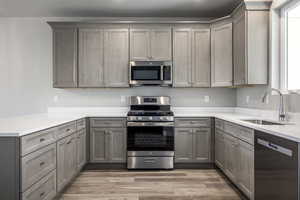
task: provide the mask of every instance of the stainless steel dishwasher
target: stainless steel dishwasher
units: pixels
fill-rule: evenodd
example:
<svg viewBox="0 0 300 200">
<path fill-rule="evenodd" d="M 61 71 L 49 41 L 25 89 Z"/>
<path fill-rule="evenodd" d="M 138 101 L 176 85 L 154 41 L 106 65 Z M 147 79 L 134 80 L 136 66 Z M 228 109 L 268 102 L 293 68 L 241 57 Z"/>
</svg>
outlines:
<svg viewBox="0 0 300 200">
<path fill-rule="evenodd" d="M 299 188 L 298 151 L 298 143 L 265 133 L 257 131 L 255 133 L 255 200 L 299 200 Z"/>
</svg>

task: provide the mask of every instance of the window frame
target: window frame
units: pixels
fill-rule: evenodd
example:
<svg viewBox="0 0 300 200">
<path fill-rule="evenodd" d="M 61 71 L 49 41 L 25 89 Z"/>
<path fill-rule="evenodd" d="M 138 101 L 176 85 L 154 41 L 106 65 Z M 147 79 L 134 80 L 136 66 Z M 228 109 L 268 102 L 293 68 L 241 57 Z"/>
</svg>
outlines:
<svg viewBox="0 0 300 200">
<path fill-rule="evenodd" d="M 300 0 L 292 0 L 290 1 L 280 8 L 280 59 L 281 57 L 280 65 L 279 74 L 280 72 L 279 81 L 280 90 L 281 90 L 286 93 L 295 93 L 300 94 L 300 88 L 296 90 L 289 90 L 288 87 L 288 61 L 287 57 L 288 53 L 288 40 L 287 36 L 288 26 L 288 20 L 287 13 L 291 10 L 298 6 L 300 6 Z"/>
</svg>

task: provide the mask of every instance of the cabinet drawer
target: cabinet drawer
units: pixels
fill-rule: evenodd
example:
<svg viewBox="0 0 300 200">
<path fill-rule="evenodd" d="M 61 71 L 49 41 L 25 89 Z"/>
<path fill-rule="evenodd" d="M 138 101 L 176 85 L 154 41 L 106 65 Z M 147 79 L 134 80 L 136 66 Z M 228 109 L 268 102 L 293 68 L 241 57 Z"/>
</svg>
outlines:
<svg viewBox="0 0 300 200">
<path fill-rule="evenodd" d="M 56 144 L 52 144 L 48 146 L 26 156 L 22 158 L 22 191 L 24 191 L 28 189 L 28 188 L 39 180 L 51 171 L 56 168 Z"/>
<path fill-rule="evenodd" d="M 175 119 L 175 126 L 178 127 L 209 127 L 211 126 L 211 122 L 210 118 L 179 118 Z"/>
<path fill-rule="evenodd" d="M 238 137 L 239 129 L 238 130 L 238 125 L 236 125 L 232 123 L 228 122 L 224 122 L 224 131 L 229 134 L 233 136 Z"/>
<path fill-rule="evenodd" d="M 254 130 L 249 128 L 239 126 L 238 128 L 239 132 L 238 138 L 250 144 L 254 145 Z"/>
<path fill-rule="evenodd" d="M 125 127 L 126 125 L 126 120 L 123 118 L 95 118 L 91 119 L 91 127 L 108 127 L 106 128 L 111 127 Z"/>
<path fill-rule="evenodd" d="M 22 200 L 52 200 L 56 195 L 56 169 L 49 174 L 43 178 L 22 194 Z"/>
<path fill-rule="evenodd" d="M 64 125 L 59 126 L 57 129 L 57 139 L 60 139 L 70 135 L 76 132 L 76 122 L 74 121 L 75 122 L 71 122 Z"/>
<path fill-rule="evenodd" d="M 225 129 L 224 128 L 224 121 L 219 119 L 215 119 L 215 127 L 221 130 Z"/>
<path fill-rule="evenodd" d="M 56 138 L 57 128 L 53 128 L 49 129 L 35 133 L 28 135 L 25 136 L 21 138 L 21 151 L 22 156 L 24 156 L 30 153 L 48 145 L 56 142 Z"/>
<path fill-rule="evenodd" d="M 86 128 L 86 120 L 84 119 L 80 119 L 82 120 L 77 120 L 76 123 L 77 131 L 81 130 Z"/>
</svg>

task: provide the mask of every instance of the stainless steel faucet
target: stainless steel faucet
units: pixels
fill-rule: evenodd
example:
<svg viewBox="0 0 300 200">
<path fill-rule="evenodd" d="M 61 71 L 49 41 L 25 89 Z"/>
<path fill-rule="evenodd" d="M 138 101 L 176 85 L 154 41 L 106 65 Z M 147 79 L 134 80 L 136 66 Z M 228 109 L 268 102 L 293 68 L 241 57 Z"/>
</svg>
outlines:
<svg viewBox="0 0 300 200">
<path fill-rule="evenodd" d="M 279 112 L 279 121 L 286 121 L 286 114 L 284 106 L 284 97 L 281 91 L 277 89 L 271 88 L 271 89 L 266 91 L 262 99 L 262 101 L 264 104 L 269 93 L 270 92 L 274 91 L 278 93 L 280 96 Z"/>
</svg>

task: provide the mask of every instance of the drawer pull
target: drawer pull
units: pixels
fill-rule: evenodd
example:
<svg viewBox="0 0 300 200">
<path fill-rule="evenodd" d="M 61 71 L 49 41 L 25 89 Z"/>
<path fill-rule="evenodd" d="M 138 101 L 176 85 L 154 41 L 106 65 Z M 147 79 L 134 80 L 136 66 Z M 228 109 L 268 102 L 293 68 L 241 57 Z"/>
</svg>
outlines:
<svg viewBox="0 0 300 200">
<path fill-rule="evenodd" d="M 41 161 L 40 166 L 43 166 L 45 163 L 46 162 L 42 162 Z"/>
<path fill-rule="evenodd" d="M 43 138 L 41 138 L 40 141 L 41 142 L 45 141 L 45 139 Z"/>
<path fill-rule="evenodd" d="M 66 128 L 66 132 L 68 132 L 72 130 L 68 128 L 67 130 Z"/>
<path fill-rule="evenodd" d="M 43 193 L 40 193 L 40 197 L 44 196 L 45 194 L 45 192 L 41 192 Z"/>
<path fill-rule="evenodd" d="M 67 144 L 71 144 L 72 141 L 70 139 L 69 143 L 68 141 Z"/>
</svg>

